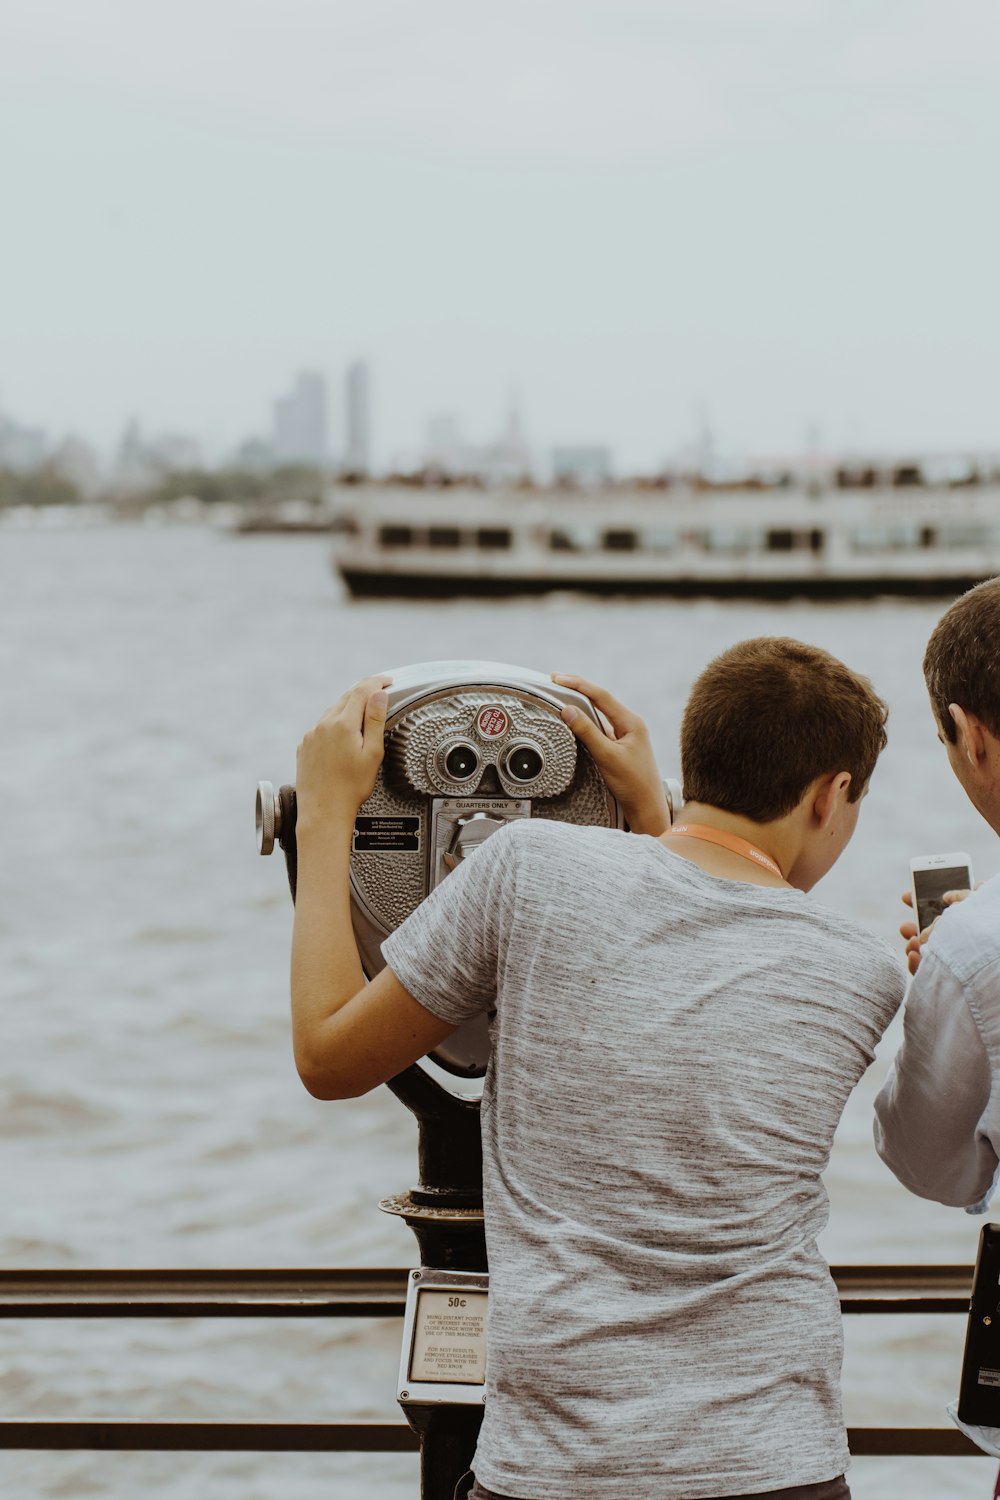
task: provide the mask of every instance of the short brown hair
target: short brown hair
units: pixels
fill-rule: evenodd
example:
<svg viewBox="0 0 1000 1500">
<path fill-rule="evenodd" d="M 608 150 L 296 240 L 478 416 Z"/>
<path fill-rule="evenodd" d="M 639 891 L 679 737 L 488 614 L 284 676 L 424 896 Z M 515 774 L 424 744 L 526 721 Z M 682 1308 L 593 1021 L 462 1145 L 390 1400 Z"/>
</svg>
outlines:
<svg viewBox="0 0 1000 1500">
<path fill-rule="evenodd" d="M 685 800 L 702 802 L 765 824 L 786 814 L 798 805 L 811 783 L 819 776 L 843 770 L 851 772 L 850 802 L 862 795 L 886 740 L 887 709 L 867 679 L 856 674 L 828 652 L 789 638 L 759 637 L 739 643 L 715 658 L 696 681 L 685 709 L 681 732 L 681 762 Z"/>
<path fill-rule="evenodd" d="M 1000 578 L 992 578 L 976 586 L 954 602 L 938 623 L 929 640 L 923 660 L 923 670 L 934 713 L 942 732 L 949 742 L 955 743 L 957 730 L 948 710 L 949 704 L 954 703 L 975 714 L 993 735 L 1000 737 Z"/>
</svg>

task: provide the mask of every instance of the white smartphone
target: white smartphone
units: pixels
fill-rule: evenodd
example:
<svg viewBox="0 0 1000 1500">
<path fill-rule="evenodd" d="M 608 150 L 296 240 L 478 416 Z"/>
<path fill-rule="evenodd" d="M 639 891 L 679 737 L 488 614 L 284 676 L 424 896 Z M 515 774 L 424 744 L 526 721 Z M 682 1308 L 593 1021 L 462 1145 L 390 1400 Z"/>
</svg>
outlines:
<svg viewBox="0 0 1000 1500">
<path fill-rule="evenodd" d="M 911 881 L 914 909 L 918 926 L 921 931 L 928 927 L 945 909 L 943 898 L 946 892 L 959 889 L 972 889 L 972 871 L 971 862 L 967 853 L 957 852 L 916 857 L 910 861 Z"/>
</svg>

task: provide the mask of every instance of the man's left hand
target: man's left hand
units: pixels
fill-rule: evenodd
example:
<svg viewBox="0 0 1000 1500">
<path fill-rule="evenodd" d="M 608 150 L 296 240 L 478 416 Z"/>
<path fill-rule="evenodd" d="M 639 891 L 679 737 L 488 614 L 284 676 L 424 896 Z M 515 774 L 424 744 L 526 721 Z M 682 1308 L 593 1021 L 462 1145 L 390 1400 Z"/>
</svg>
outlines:
<svg viewBox="0 0 1000 1500">
<path fill-rule="evenodd" d="M 606 732 L 580 709 L 568 705 L 562 711 L 562 717 L 574 734 L 588 749 L 609 790 L 619 803 L 632 832 L 659 836 L 671 825 L 671 814 L 646 725 L 643 720 L 604 689 L 578 676 L 552 673 L 553 680 L 588 697 L 607 722 L 610 732 Z"/>
</svg>

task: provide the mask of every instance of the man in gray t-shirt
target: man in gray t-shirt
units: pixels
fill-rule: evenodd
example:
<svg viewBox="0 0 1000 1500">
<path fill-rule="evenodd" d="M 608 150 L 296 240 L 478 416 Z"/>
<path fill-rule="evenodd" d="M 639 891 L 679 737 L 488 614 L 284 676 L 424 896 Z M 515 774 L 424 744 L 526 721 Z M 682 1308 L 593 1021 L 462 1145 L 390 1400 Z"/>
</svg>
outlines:
<svg viewBox="0 0 1000 1500">
<path fill-rule="evenodd" d="M 825 653 L 792 641 L 763 639 L 738 645 L 710 665 L 694 687 L 681 732 L 686 820 L 669 830 L 641 723 L 603 695 L 616 733 L 605 741 L 579 717 L 571 726 L 590 747 L 635 828 L 653 836 L 530 820 L 509 825 L 442 885 L 383 946 L 388 968 L 364 989 L 350 935 L 346 896 L 348 829 L 377 769 L 384 704 L 377 683 L 361 684 L 304 740 L 299 759 L 299 878 L 292 983 L 296 1059 L 304 1081 L 321 1098 L 361 1093 L 427 1051 L 476 1012 L 489 1013 L 493 1050 L 483 1104 L 484 1190 L 491 1284 L 486 1413 L 475 1463 L 477 1494 L 531 1500 L 691 1500 L 776 1493 L 826 1500 L 848 1495 L 840 1476 L 848 1462 L 839 1397 L 841 1338 L 836 1292 L 815 1242 L 828 1213 L 821 1177 L 844 1104 L 902 996 L 902 975 L 891 954 L 862 928 L 825 910 L 807 894 L 845 848 L 884 737 L 885 709 L 867 683 Z"/>
</svg>

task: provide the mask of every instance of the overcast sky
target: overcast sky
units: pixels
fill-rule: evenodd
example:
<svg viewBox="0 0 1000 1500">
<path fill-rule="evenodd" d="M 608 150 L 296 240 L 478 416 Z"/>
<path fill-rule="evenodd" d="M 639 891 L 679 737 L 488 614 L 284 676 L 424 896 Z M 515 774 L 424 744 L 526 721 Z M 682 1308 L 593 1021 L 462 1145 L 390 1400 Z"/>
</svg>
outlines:
<svg viewBox="0 0 1000 1500">
<path fill-rule="evenodd" d="M 535 443 L 609 442 L 621 467 L 651 467 L 689 440 L 705 411 L 722 449 L 763 451 L 800 446 L 811 428 L 831 447 L 1000 447 L 1000 5 L 991 0 L 581 0 L 203 0 L 2 0 L 0 26 L 0 408 L 19 419 L 113 444 L 130 414 L 150 429 L 190 430 L 217 451 L 269 426 L 271 402 L 300 367 L 321 367 L 331 379 L 336 443 L 342 370 L 353 357 L 371 360 L 377 449 L 382 459 L 420 440 L 429 415 L 452 411 L 473 440 L 497 431 L 513 386 Z"/>
</svg>

